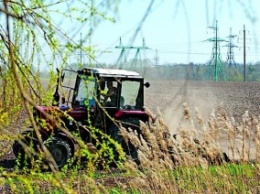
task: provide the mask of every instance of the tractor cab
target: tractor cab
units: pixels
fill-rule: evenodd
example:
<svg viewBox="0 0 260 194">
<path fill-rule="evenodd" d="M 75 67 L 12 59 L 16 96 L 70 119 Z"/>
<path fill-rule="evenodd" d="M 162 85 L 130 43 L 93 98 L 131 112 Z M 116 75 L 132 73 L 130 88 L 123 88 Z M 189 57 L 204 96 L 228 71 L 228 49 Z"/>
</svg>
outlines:
<svg viewBox="0 0 260 194">
<path fill-rule="evenodd" d="M 149 83 L 144 83 L 144 78 L 137 73 L 133 71 L 109 69 L 93 68 L 84 68 L 84 69 L 77 71 L 68 70 L 66 69 L 61 72 L 60 91 L 59 91 L 62 97 L 60 101 L 60 108 L 65 110 L 70 109 L 68 112 L 76 121 L 86 124 L 90 124 L 96 127 L 105 129 L 111 125 L 111 118 L 120 120 L 124 117 L 134 116 L 141 120 L 146 120 L 148 119 L 143 109 L 144 103 L 144 86 L 149 87 Z"/>
</svg>

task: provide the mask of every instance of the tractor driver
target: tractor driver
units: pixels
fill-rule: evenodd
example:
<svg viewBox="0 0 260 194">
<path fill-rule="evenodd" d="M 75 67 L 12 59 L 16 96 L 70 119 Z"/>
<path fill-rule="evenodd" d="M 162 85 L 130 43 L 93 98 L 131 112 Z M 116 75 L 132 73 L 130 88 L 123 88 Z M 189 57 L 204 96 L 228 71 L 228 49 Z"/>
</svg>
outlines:
<svg viewBox="0 0 260 194">
<path fill-rule="evenodd" d="M 106 106 L 116 106 L 117 98 L 117 91 L 116 87 L 113 86 L 113 82 L 111 81 L 107 81 L 107 86 L 108 90 L 106 94 L 102 96 L 106 97 L 104 98 L 104 102 Z M 110 99 L 110 100 L 108 103 L 107 101 L 109 97 Z"/>
</svg>

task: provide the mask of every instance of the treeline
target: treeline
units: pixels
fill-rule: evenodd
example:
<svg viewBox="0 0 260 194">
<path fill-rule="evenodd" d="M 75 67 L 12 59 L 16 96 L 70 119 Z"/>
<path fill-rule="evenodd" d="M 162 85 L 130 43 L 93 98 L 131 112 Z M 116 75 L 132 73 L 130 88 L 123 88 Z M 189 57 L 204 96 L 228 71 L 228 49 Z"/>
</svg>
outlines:
<svg viewBox="0 0 260 194">
<path fill-rule="evenodd" d="M 162 80 L 186 80 L 209 81 L 245 81 L 243 80 L 250 81 L 260 81 L 260 62 L 256 64 L 249 64 L 244 67 L 244 65 L 238 64 L 234 66 L 223 65 L 216 68 L 213 64 L 212 66 L 203 64 L 193 64 L 193 63 L 186 65 L 187 64 L 164 65 L 155 66 L 150 64 L 149 65 L 129 66 L 122 67 L 120 68 L 125 69 L 137 71 L 141 74 L 147 79 Z M 92 65 L 92 66 L 104 68 L 118 68 L 116 65 L 114 66 L 103 64 L 101 65 Z M 49 77 L 49 72 L 45 70 L 40 72 L 41 77 Z M 83 67 L 89 67 L 86 63 Z M 76 66 L 76 64 L 72 66 Z"/>
<path fill-rule="evenodd" d="M 138 71 L 144 75 L 148 79 L 171 80 L 187 80 L 208 81 L 247 81 L 260 81 L 260 64 L 252 64 L 244 66 L 242 65 L 233 66 L 223 65 L 225 66 L 215 68 L 215 66 L 190 64 L 188 65 L 181 65 L 161 66 L 157 66 L 141 69 L 139 67 Z"/>
</svg>

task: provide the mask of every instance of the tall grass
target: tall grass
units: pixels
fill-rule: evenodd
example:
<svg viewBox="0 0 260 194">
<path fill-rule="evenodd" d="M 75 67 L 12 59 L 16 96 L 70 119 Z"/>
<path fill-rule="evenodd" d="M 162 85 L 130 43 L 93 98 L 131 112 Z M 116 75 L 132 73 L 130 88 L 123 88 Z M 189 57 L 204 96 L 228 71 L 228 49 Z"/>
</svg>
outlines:
<svg viewBox="0 0 260 194">
<path fill-rule="evenodd" d="M 49 172 L 45 172 L 38 168 L 22 171 L 17 168 L 9 170 L 1 168 L 0 190 L 7 193 L 38 193 L 42 192 L 47 193 L 239 193 L 258 193 L 258 187 L 259 167 L 258 163 L 259 159 L 260 118 L 247 112 L 241 118 L 240 123 L 231 117 L 223 107 L 219 107 L 213 111 L 209 119 L 204 121 L 200 114 L 197 108 L 194 114 L 186 102 L 183 106 L 183 118 L 190 123 L 191 127 L 187 128 L 181 126 L 173 133 L 165 123 L 159 110 L 156 115 L 147 109 L 147 113 L 157 118 L 153 123 L 151 119 L 148 123 L 140 123 L 141 135 L 138 135 L 135 131 L 121 127 L 120 132 L 124 139 L 129 140 L 138 150 L 140 165 L 129 159 L 116 169 L 112 168 L 98 169 L 95 164 L 83 163 L 72 163 L 75 165 L 66 167 L 56 174 Z M 224 157 L 223 153 L 224 151 L 232 161 L 227 161 Z M 1 150 L 5 149 L 1 143 Z M 4 137 L 3 133 L 0 137 Z"/>
</svg>

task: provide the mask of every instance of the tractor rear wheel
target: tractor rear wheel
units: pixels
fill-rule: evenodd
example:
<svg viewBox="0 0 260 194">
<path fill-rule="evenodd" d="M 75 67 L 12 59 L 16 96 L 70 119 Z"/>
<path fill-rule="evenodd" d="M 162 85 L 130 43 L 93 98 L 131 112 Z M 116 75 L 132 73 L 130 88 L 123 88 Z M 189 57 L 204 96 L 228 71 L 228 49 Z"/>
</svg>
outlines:
<svg viewBox="0 0 260 194">
<path fill-rule="evenodd" d="M 130 156 L 139 166 L 140 162 L 138 156 L 137 149 L 130 141 L 126 142 L 120 134 L 120 130 L 118 126 L 116 124 L 112 124 L 109 129 L 110 136 L 120 144 L 121 144 L 122 147 L 127 156 Z M 127 128 L 131 128 L 133 130 L 137 130 L 137 132 L 139 132 L 140 120 L 134 117 L 128 117 L 130 118 L 126 118 L 122 119 L 122 126 L 126 128 L 127 131 L 129 129 Z"/>
<path fill-rule="evenodd" d="M 58 167 L 61 168 L 66 164 L 71 157 L 72 155 L 72 151 L 70 146 L 68 142 L 67 141 L 60 138 L 54 137 L 50 137 L 52 138 L 47 139 L 44 143 L 52 155 Z"/>
</svg>

